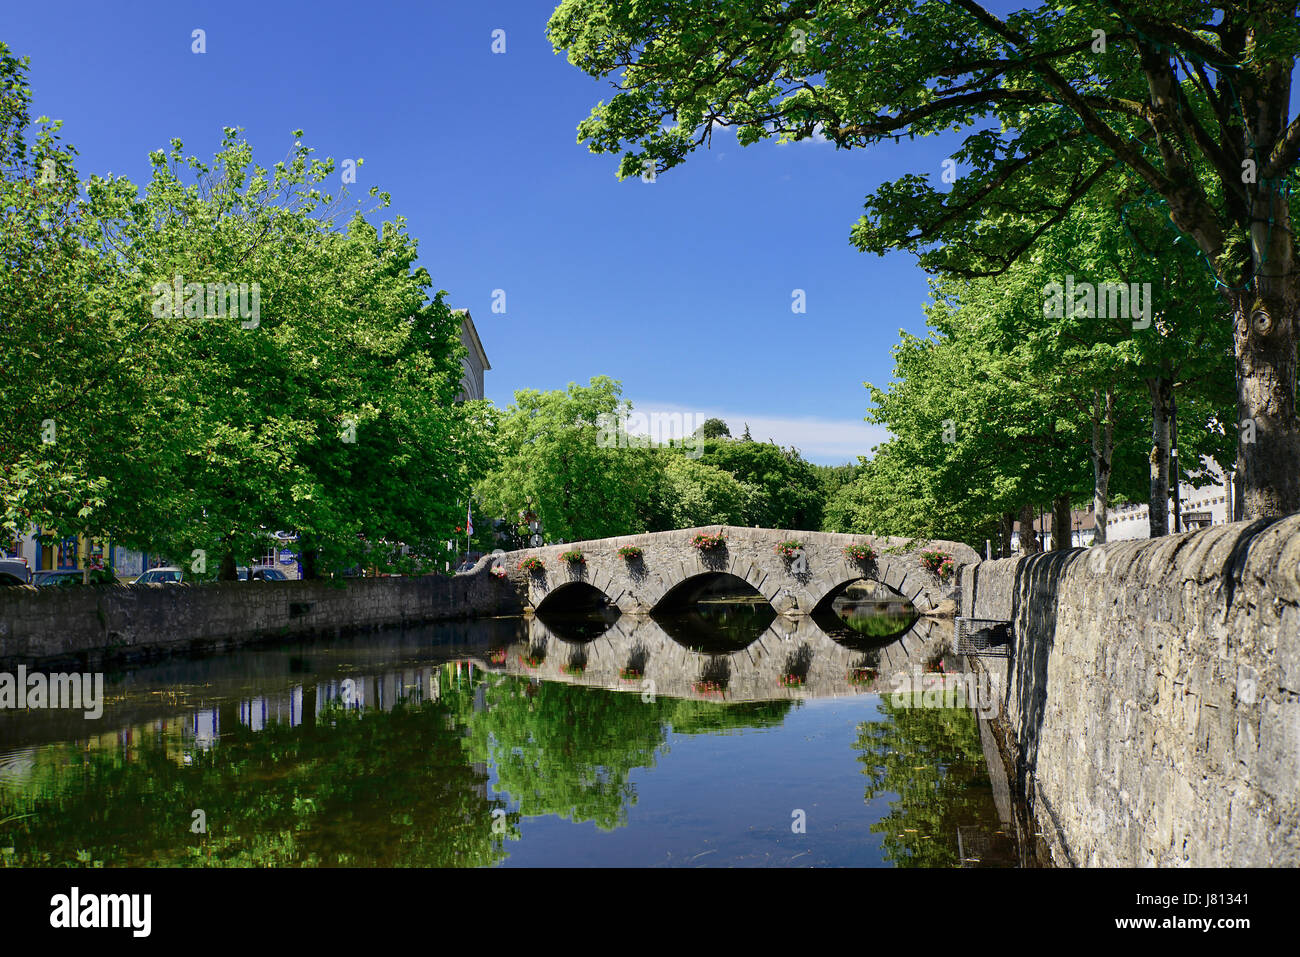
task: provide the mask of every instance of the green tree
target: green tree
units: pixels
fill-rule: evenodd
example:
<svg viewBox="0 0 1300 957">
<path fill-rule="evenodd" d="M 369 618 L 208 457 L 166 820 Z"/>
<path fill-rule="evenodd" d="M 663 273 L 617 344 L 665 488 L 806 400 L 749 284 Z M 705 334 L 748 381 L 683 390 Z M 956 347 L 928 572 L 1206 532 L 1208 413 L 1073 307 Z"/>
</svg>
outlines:
<svg viewBox="0 0 1300 957">
<path fill-rule="evenodd" d="M 874 407 L 868 419 L 889 428 L 893 438 L 863 470 L 855 489 L 838 495 L 829 511 L 844 530 L 956 538 L 980 548 L 985 538 L 1000 538 L 1005 552 L 1016 513 L 1026 525 L 1036 505 L 1050 504 L 1055 517 L 1054 539 L 1059 548 L 1070 540 L 1070 506 L 1092 498 L 1102 534 L 1110 496 L 1161 503 L 1152 510 L 1153 534 L 1160 534 L 1168 488 L 1167 468 L 1148 483 L 1152 463 L 1169 454 L 1167 409 L 1154 396 L 1178 388 L 1186 418 L 1183 466 L 1198 465 L 1202 455 L 1225 463 L 1235 448 L 1235 435 L 1222 427 L 1231 417 L 1232 395 L 1226 369 L 1227 327 L 1219 318 L 1212 286 L 1191 255 L 1173 256 L 1158 264 L 1143 259 L 1138 238 L 1114 201 L 1080 204 L 1071 220 L 1044 233 L 1033 255 L 1020 258 L 998 277 L 936 281 L 928 316 L 931 334 L 923 338 L 905 335 L 895 351 L 894 381 L 885 389 L 870 386 Z M 1109 275 L 1130 282 L 1156 282 L 1156 269 L 1172 274 L 1181 268 L 1187 298 L 1152 309 L 1144 322 L 1067 308 L 1048 316 L 1043 293 L 1051 283 L 1103 283 Z M 1149 457 L 1142 424 L 1164 440 Z"/>
<path fill-rule="evenodd" d="M 661 452 L 657 459 L 662 476 L 649 500 L 645 528 L 651 532 L 719 524 L 734 525 L 748 524 L 748 520 L 765 498 L 760 490 L 718 467 L 691 458 L 686 455 Z"/>
<path fill-rule="evenodd" d="M 718 418 L 708 418 L 697 430 L 695 434 L 704 438 L 710 438 L 731 437 L 729 429 L 725 421 Z"/>
<path fill-rule="evenodd" d="M 66 536 L 102 529 L 102 508 L 108 483 L 108 464 L 101 453 L 110 438 L 101 425 L 122 394 L 131 394 L 138 382 L 125 351 L 122 327 L 96 308 L 97 292 L 114 268 L 111 254 L 98 241 L 99 227 L 81 194 L 74 166 L 75 150 L 60 141 L 59 124 L 39 117 L 29 144 L 31 90 L 27 81 L 28 59 L 16 57 L 0 42 L 0 211 L 0 355 L 4 355 L 4 375 L 0 377 L 0 526 L 14 538 L 36 525 Z"/>
<path fill-rule="evenodd" d="M 938 185 L 928 175 L 908 174 L 875 190 L 852 239 L 863 250 L 910 249 L 930 269 L 974 275 L 1001 272 L 1100 186 L 1136 183 L 1146 203 L 1162 211 L 1211 266 L 1234 321 L 1237 420 L 1251 420 L 1259 439 L 1238 444 L 1238 473 L 1246 518 L 1300 512 L 1300 425 L 1296 417 L 1297 271 L 1290 228 L 1289 177 L 1300 153 L 1300 118 L 1291 119 L 1291 82 L 1300 30 L 1291 2 L 1240 4 L 1175 0 L 1139 6 L 1117 0 L 1031 6 L 1002 19 L 973 0 L 818 3 L 745 0 L 712 9 L 706 20 L 689 0 L 659 0 L 627 7 L 598 0 L 564 0 L 547 25 L 553 45 L 584 71 L 598 78 L 618 73 L 617 92 L 579 125 L 579 137 L 595 152 L 623 154 L 618 173 L 624 177 L 679 164 L 719 126 L 735 126 L 742 146 L 773 136 L 788 141 L 822 133 L 842 148 L 865 148 L 887 139 L 968 129 L 949 169 L 965 174 Z"/>
<path fill-rule="evenodd" d="M 744 524 L 798 530 L 816 530 L 821 527 L 822 489 L 817 474 L 795 449 L 784 449 L 772 443 L 720 439 L 702 441 L 700 462 L 721 469 L 759 492 Z"/>
<path fill-rule="evenodd" d="M 475 484 L 475 498 L 486 514 L 513 518 L 531 502 L 550 540 L 583 540 L 639 532 L 652 490 L 660 486 L 656 454 L 641 437 L 629 437 L 612 425 L 631 405 L 621 398 L 621 384 L 605 376 L 596 376 L 587 387 L 571 383 L 567 389 L 544 392 L 528 389 L 515 392 L 515 402 L 502 414 L 497 439 L 500 458 L 496 466 Z"/>
<path fill-rule="evenodd" d="M 334 163 L 315 159 L 300 141 L 272 171 L 253 163 L 251 147 L 229 128 L 211 165 L 185 155 L 180 141 L 151 155 L 152 177 L 142 196 L 125 180 L 90 179 L 89 205 L 117 256 L 116 271 L 97 306 L 130 330 L 128 352 L 141 379 L 143 400 L 119 409 L 104 423 L 113 452 L 111 490 L 102 518 L 123 544 L 185 557 L 194 549 L 216 552 L 224 578 L 233 578 L 236 564 L 264 550 L 266 529 L 293 528 L 301 532 L 305 571 L 310 577 L 324 561 L 336 566 L 390 560 L 399 543 L 418 554 L 431 554 L 457 520 L 457 494 L 462 500 L 471 476 L 490 461 L 483 404 L 453 405 L 460 374 L 459 322 L 438 293 L 429 298 L 430 278 L 415 262 L 417 247 L 400 218 L 376 228 L 357 210 L 343 230 L 332 225 L 340 204 L 321 189 Z M 388 197 L 374 189 L 375 210 L 388 206 Z"/>
</svg>

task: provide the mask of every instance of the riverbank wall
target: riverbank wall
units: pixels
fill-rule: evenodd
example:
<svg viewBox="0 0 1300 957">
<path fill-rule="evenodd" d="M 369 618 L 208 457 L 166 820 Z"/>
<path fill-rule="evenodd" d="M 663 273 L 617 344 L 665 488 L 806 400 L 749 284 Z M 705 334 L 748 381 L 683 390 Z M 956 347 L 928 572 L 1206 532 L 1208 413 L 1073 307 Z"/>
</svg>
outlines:
<svg viewBox="0 0 1300 957">
<path fill-rule="evenodd" d="M 1152 540 L 1130 541 L 963 566 L 959 571 L 960 615 L 1012 621 L 1014 639 L 1011 658 L 973 657 L 969 660 L 996 680 L 1003 704 L 993 726 L 1019 792 L 1054 864 L 1082 866 L 1299 866 L 1300 851 L 1300 514 L 1281 519 L 1231 524 Z"/>
<path fill-rule="evenodd" d="M 0 588 L 0 670 L 26 665 L 72 664 L 88 670 L 176 653 L 211 653 L 259 641 L 331 635 L 444 620 L 519 614 L 524 607 L 517 587 L 491 575 L 485 562 L 471 572 L 450 577 L 438 575 L 281 582 L 224 582 L 195 585 L 110 585 L 36 589 L 31 586 Z"/>
</svg>

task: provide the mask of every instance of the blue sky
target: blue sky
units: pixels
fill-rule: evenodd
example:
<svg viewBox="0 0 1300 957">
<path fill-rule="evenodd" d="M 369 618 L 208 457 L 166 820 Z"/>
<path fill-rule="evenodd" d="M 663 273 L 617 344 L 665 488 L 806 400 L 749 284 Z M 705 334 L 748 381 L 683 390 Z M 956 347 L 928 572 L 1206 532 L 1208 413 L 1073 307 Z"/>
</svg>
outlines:
<svg viewBox="0 0 1300 957">
<path fill-rule="evenodd" d="M 314 3 L 307 19 L 298 5 L 238 2 L 134 2 L 124 5 L 82 2 L 7 6 L 1 39 L 30 59 L 36 111 L 64 121 L 63 136 L 80 151 L 79 170 L 148 179 L 147 153 L 178 136 L 190 152 L 210 158 L 225 126 L 241 126 L 264 166 L 283 158 L 298 128 L 320 157 L 364 158 L 353 195 L 377 185 L 394 197 L 388 215 L 403 215 L 420 244 L 421 261 L 453 306 L 470 308 L 493 368 L 485 379 L 488 397 L 504 407 L 518 388 L 553 389 L 603 373 L 619 380 L 637 408 L 719 414 L 739 433 L 747 420 L 755 438 L 797 445 L 817 463 L 853 462 L 884 434 L 862 422 L 869 401 L 863 382 L 887 383 L 898 330 L 923 331 L 927 279 L 905 252 L 881 258 L 857 252 L 847 239 L 866 195 L 881 182 L 909 172 L 937 174 L 952 145 L 923 140 L 850 153 L 823 142 L 739 147 L 730 131 L 717 132 L 712 147 L 651 183 L 616 180 L 617 157 L 593 155 L 576 142 L 576 126 L 610 90 L 553 53 L 543 31 L 552 3 Z M 791 312 L 793 289 L 806 290 L 807 314 Z M 493 289 L 506 290 L 506 314 L 491 313 Z M 191 53 L 194 29 L 205 30 L 207 53 Z M 506 30 L 506 53 L 491 52 L 494 29 Z"/>
</svg>

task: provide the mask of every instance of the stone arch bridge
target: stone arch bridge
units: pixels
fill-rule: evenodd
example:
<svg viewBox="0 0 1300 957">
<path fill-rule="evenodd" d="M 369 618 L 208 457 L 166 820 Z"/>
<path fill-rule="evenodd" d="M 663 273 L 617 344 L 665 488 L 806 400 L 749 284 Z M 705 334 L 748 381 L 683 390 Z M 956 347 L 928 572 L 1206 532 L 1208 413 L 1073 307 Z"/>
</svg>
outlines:
<svg viewBox="0 0 1300 957">
<path fill-rule="evenodd" d="M 921 615 L 947 613 L 945 602 L 956 598 L 956 587 L 920 566 L 921 551 L 942 551 L 952 556 L 958 565 L 977 562 L 980 556 L 967 544 L 937 540 L 921 541 L 876 536 L 724 526 L 711 526 L 545 546 L 484 556 L 474 570 L 490 564 L 503 567 L 529 610 L 541 609 L 567 591 L 584 584 L 598 590 L 624 613 L 648 614 L 672 592 L 700 576 L 723 572 L 742 579 L 767 599 L 779 614 L 795 617 L 805 615 L 855 581 L 864 579 L 882 582 L 909 599 Z M 691 546 L 693 537 L 701 533 L 724 535 L 725 545 L 705 552 Z M 875 561 L 859 562 L 845 557 L 844 548 L 851 544 L 867 544 L 876 554 Z M 791 560 L 775 550 L 784 541 L 800 541 L 802 557 Z M 623 546 L 639 546 L 642 555 L 629 561 L 618 554 Z M 532 572 L 520 569 L 520 562 L 534 557 L 541 559 L 542 569 Z M 580 550 L 586 562 L 579 564 L 561 560 L 561 553 Z"/>
</svg>

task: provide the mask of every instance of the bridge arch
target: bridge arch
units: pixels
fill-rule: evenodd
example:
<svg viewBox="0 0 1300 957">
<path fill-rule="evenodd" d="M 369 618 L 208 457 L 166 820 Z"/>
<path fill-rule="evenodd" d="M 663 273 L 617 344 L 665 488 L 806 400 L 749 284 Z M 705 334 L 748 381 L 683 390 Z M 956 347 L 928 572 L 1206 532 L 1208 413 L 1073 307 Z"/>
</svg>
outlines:
<svg viewBox="0 0 1300 957">
<path fill-rule="evenodd" d="M 561 582 L 547 592 L 536 606 L 536 611 L 563 612 L 594 610 L 613 604 L 606 592 L 582 578 L 568 581 Z"/>
<path fill-rule="evenodd" d="M 707 595 L 710 585 L 732 585 L 735 593 L 744 593 L 766 601 L 768 597 L 759 589 L 756 582 L 728 571 L 701 571 L 687 576 L 674 584 L 669 585 L 663 593 L 658 595 L 650 609 L 652 613 L 669 611 L 694 604 L 702 595 Z"/>
</svg>

